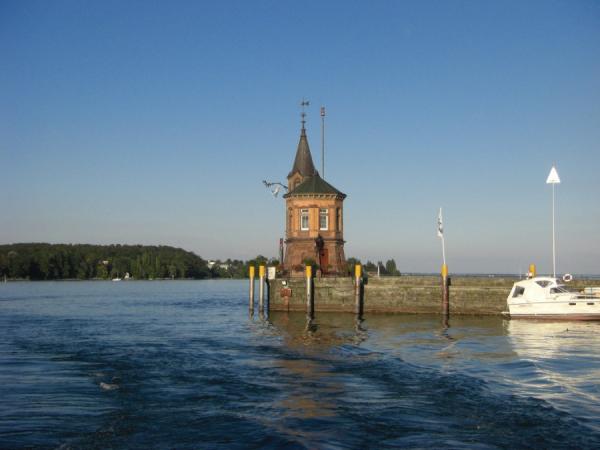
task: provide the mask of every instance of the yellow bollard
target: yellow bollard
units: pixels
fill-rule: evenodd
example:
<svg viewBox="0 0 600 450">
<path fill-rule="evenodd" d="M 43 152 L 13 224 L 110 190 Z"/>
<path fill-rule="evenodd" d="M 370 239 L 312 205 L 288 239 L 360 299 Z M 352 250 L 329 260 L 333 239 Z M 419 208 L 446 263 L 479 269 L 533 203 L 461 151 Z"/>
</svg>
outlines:
<svg viewBox="0 0 600 450">
<path fill-rule="evenodd" d="M 259 269 L 259 312 L 263 314 L 264 308 L 264 294 L 265 272 L 265 265 L 260 264 Z"/>
<path fill-rule="evenodd" d="M 442 314 L 447 317 L 449 316 L 449 288 L 448 267 L 445 263 L 442 266 L 441 273 L 442 295 Z"/>
<path fill-rule="evenodd" d="M 532 264 L 529 265 L 529 268 L 528 277 L 531 278 L 535 277 L 537 272 L 536 269 L 536 265 L 532 263 Z"/>
<path fill-rule="evenodd" d="M 251 314 L 253 314 L 254 310 L 254 294 L 255 290 L 254 285 L 255 271 L 255 267 L 250 265 L 249 270 L 249 309 Z"/>
<path fill-rule="evenodd" d="M 356 264 L 355 267 L 355 312 L 358 316 L 362 316 L 363 306 L 363 301 L 362 294 L 363 296 L 362 275 L 362 264 Z"/>
<path fill-rule="evenodd" d="M 313 289 L 312 266 L 307 265 L 305 270 L 306 276 L 306 309 L 308 319 L 312 319 L 314 316 L 314 312 Z"/>
</svg>

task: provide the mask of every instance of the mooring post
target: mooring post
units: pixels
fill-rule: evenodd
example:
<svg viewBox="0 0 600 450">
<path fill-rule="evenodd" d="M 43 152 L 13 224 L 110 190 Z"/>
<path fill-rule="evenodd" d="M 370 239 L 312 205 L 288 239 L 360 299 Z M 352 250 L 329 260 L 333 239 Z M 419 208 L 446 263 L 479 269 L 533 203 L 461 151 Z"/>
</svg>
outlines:
<svg viewBox="0 0 600 450">
<path fill-rule="evenodd" d="M 263 264 L 259 265 L 259 313 L 263 313 L 264 309 L 264 294 L 265 272 L 265 267 Z"/>
<path fill-rule="evenodd" d="M 529 266 L 528 278 L 532 278 L 536 276 L 536 265 L 532 263 Z"/>
<path fill-rule="evenodd" d="M 449 286 L 450 284 L 448 274 L 448 268 L 446 264 L 443 264 L 441 272 L 442 290 L 442 314 L 447 317 L 449 316 Z"/>
<path fill-rule="evenodd" d="M 254 296 L 255 290 L 254 285 L 255 271 L 255 267 L 253 266 L 249 266 L 249 309 L 251 314 L 255 313 L 254 312 Z"/>
<path fill-rule="evenodd" d="M 265 310 L 267 317 L 269 314 L 270 305 L 271 297 L 271 287 L 268 275 L 265 280 L 266 288 L 266 301 Z"/>
<path fill-rule="evenodd" d="M 363 308 L 363 300 L 362 296 L 363 292 L 362 285 L 362 268 L 361 264 L 356 264 L 355 267 L 355 313 L 361 316 Z"/>
<path fill-rule="evenodd" d="M 307 318 L 312 319 L 314 316 L 314 308 L 313 289 L 312 266 L 308 265 L 306 267 L 306 308 Z"/>
</svg>

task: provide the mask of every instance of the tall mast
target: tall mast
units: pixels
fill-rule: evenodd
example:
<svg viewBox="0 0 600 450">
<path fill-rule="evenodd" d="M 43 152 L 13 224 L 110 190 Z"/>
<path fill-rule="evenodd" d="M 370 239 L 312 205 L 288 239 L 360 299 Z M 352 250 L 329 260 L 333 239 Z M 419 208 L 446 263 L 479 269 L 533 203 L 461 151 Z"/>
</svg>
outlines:
<svg viewBox="0 0 600 450">
<path fill-rule="evenodd" d="M 555 227 L 555 185 L 560 183 L 560 179 L 558 174 L 554 165 L 553 165 L 546 181 L 547 184 L 552 184 L 552 246 L 553 268 L 553 277 L 556 278 L 556 250 Z"/>
<path fill-rule="evenodd" d="M 322 170 L 321 175 L 324 180 L 325 178 L 325 168 L 324 170 L 325 162 L 325 111 L 325 107 L 321 106 L 320 112 L 321 118 L 321 134 L 322 166 Z"/>
</svg>

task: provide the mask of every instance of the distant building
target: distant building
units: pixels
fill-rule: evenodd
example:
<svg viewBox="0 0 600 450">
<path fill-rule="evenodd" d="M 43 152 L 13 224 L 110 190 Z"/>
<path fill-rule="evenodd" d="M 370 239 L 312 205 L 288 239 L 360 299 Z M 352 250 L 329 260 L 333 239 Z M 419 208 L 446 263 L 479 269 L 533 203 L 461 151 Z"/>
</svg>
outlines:
<svg viewBox="0 0 600 450">
<path fill-rule="evenodd" d="M 214 268 L 215 266 L 220 269 L 225 270 L 229 270 L 230 266 L 229 264 L 219 262 L 219 261 L 212 260 L 208 260 L 207 263 L 207 267 L 210 269 Z"/>
<path fill-rule="evenodd" d="M 319 266 L 323 274 L 336 274 L 345 272 L 345 263 L 343 229 L 343 203 L 346 195 L 321 178 L 314 166 L 303 121 L 299 142 L 293 166 L 288 176 L 288 192 L 283 196 L 286 200 L 286 230 L 284 268 L 293 276 L 301 276 L 304 269 L 303 265 L 306 260 L 314 260 Z"/>
</svg>

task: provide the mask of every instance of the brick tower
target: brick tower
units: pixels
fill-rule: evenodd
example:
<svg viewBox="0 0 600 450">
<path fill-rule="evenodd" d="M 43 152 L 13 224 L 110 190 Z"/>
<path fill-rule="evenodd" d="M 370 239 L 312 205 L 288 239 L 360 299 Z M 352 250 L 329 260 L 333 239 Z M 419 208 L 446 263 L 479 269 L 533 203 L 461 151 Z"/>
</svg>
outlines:
<svg viewBox="0 0 600 450">
<path fill-rule="evenodd" d="M 286 247 L 284 261 L 284 267 L 291 276 L 303 276 L 304 261 L 310 259 L 317 262 L 324 276 L 345 273 L 345 263 L 343 231 L 343 201 L 347 196 L 322 179 L 314 166 L 307 138 L 303 119 L 299 142 L 293 166 L 288 176 L 288 193 L 284 195 L 286 202 Z"/>
</svg>

